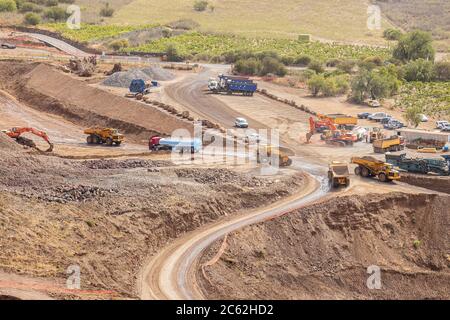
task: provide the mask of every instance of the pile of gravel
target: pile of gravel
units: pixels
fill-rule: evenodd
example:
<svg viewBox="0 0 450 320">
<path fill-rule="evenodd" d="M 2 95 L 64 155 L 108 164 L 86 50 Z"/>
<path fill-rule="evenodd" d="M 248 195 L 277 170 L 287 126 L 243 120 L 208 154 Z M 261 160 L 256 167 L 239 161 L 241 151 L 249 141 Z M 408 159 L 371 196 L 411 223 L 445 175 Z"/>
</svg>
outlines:
<svg viewBox="0 0 450 320">
<path fill-rule="evenodd" d="M 117 72 L 113 74 L 104 80 L 102 84 L 108 86 L 129 88 L 130 85 L 132 80 L 137 79 L 142 79 L 145 81 L 153 80 L 146 74 L 139 69 L 132 69 L 128 71 L 118 72 Z"/>
<path fill-rule="evenodd" d="M 102 84 L 107 86 L 128 88 L 130 85 L 132 80 L 137 79 L 141 79 L 145 81 L 149 81 L 153 80 L 160 81 L 166 81 L 174 79 L 175 76 L 172 73 L 157 66 L 153 66 L 142 69 L 132 69 L 128 71 L 118 72 L 113 74 L 104 80 Z"/>
<path fill-rule="evenodd" d="M 162 81 L 167 81 L 175 79 L 175 75 L 169 71 L 162 68 L 158 66 L 151 66 L 153 67 L 148 67 L 140 70 L 147 75 L 153 80 Z"/>
</svg>

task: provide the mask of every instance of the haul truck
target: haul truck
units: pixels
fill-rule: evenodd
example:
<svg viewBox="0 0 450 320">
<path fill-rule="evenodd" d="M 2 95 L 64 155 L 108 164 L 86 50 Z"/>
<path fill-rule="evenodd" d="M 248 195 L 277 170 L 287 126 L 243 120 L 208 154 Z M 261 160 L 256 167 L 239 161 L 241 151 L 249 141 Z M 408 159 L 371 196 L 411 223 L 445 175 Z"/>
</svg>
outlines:
<svg viewBox="0 0 450 320">
<path fill-rule="evenodd" d="M 218 79 L 211 78 L 208 83 L 208 88 L 211 92 L 216 93 L 228 93 L 226 94 L 240 93 L 246 96 L 252 96 L 257 89 L 257 84 L 247 77 L 229 76 L 219 75 Z"/>
</svg>

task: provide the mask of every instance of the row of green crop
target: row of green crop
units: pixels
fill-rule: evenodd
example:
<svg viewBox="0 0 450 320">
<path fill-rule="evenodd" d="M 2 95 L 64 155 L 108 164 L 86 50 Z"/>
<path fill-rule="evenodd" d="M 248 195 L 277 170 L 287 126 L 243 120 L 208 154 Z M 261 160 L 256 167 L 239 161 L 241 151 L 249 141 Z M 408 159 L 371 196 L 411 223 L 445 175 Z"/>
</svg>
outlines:
<svg viewBox="0 0 450 320">
<path fill-rule="evenodd" d="M 213 57 L 222 55 L 226 52 L 235 51 L 248 51 L 252 52 L 271 51 L 277 52 L 281 56 L 291 56 L 308 55 L 317 59 L 324 60 L 333 58 L 352 59 L 357 59 L 376 55 L 386 58 L 390 56 L 391 52 L 388 48 L 369 47 L 315 42 L 304 42 L 288 39 L 254 38 L 252 39 L 229 35 L 205 34 L 194 32 L 180 35 L 168 38 L 162 38 L 137 47 L 131 47 L 123 50 L 130 52 L 156 52 L 163 53 L 170 43 L 177 48 L 179 54 L 186 56 L 198 54 L 206 54 Z"/>
<path fill-rule="evenodd" d="M 404 109 L 413 106 L 419 106 L 423 108 L 423 112 L 430 116 L 434 116 L 450 120 L 450 82 L 408 82 L 401 87 L 398 95 L 396 98 L 396 107 Z"/>
<path fill-rule="evenodd" d="M 82 24 L 80 29 L 71 29 L 67 27 L 66 23 L 53 23 L 42 26 L 44 28 L 58 33 L 62 36 L 66 38 L 74 41 L 86 43 L 88 42 L 97 41 L 118 36 L 122 34 L 137 30 L 140 30 L 155 27 L 155 25 L 139 25 L 135 26 L 119 25 L 100 25 Z"/>
</svg>

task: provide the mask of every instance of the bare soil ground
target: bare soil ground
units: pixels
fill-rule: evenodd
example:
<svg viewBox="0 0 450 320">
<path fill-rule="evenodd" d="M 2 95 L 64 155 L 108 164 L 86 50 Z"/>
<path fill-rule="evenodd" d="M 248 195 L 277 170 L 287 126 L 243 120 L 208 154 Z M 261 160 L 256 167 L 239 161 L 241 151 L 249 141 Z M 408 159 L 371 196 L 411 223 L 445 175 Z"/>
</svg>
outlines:
<svg viewBox="0 0 450 320">
<path fill-rule="evenodd" d="M 370 194 L 362 196 L 343 196 L 310 206 L 269 222 L 252 226 L 228 235 L 225 250 L 216 263 L 204 267 L 205 273 L 199 272 L 204 292 L 212 299 L 448 299 L 450 290 L 450 265 L 448 229 L 450 223 L 448 216 L 449 196 L 430 194 L 409 195 L 404 193 Z M 381 268 L 381 290 L 369 290 L 366 284 L 368 277 L 367 268 L 374 264 Z M 223 243 L 219 241 L 201 258 L 204 264 L 214 257 Z"/>
<path fill-rule="evenodd" d="M 232 213 L 264 205 L 290 194 L 302 186 L 302 176 L 287 174 L 271 177 L 261 177 L 247 171 L 216 168 L 176 167 L 170 161 L 133 159 L 76 161 L 41 155 L 24 151 L 6 136 L 0 135 L 0 154 L 2 161 L 0 172 L 0 243 L 1 250 L 0 267 L 4 272 L 54 279 L 56 284 L 66 277 L 65 271 L 68 266 L 75 264 L 81 267 L 82 285 L 85 290 L 108 290 L 120 297 L 135 297 L 135 277 L 144 259 L 175 238 L 188 231 Z M 65 292 L 47 290 L 58 297 L 69 297 Z M 83 298 L 91 297 L 86 294 Z"/>
</svg>

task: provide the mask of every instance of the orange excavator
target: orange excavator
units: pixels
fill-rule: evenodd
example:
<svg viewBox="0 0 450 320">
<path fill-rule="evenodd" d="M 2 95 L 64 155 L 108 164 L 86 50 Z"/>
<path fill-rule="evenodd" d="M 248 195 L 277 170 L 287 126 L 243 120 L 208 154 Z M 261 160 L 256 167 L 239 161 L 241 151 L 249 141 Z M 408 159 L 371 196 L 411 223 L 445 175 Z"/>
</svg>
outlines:
<svg viewBox="0 0 450 320">
<path fill-rule="evenodd" d="M 357 136 L 350 132 L 343 130 L 339 130 L 336 126 L 330 119 L 324 118 L 318 121 L 314 120 L 314 118 L 310 116 L 309 121 L 310 127 L 310 131 L 306 135 L 306 142 L 309 143 L 312 136 L 317 132 L 321 132 L 321 139 L 324 140 L 327 144 L 339 146 L 353 145 L 354 142 L 357 141 Z"/>
<path fill-rule="evenodd" d="M 42 138 L 44 140 L 49 144 L 49 148 L 44 152 L 51 152 L 53 149 L 54 145 L 50 141 L 48 136 L 45 132 L 29 127 L 15 127 L 8 130 L 2 130 L 5 134 L 14 139 L 20 144 L 33 148 L 37 149 L 39 150 L 33 140 L 20 136 L 25 133 L 31 133 L 37 136 Z"/>
</svg>

